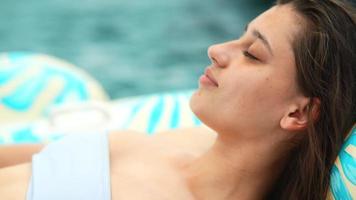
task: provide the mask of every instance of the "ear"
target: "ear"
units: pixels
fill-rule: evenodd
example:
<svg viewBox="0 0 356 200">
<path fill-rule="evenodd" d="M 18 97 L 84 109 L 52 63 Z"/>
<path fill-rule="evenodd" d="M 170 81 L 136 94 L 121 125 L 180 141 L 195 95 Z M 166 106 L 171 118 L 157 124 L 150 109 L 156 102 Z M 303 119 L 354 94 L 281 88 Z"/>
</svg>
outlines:
<svg viewBox="0 0 356 200">
<path fill-rule="evenodd" d="M 289 108 L 281 120 L 280 123 L 281 128 L 288 131 L 302 131 L 306 129 L 309 121 L 312 120 L 312 123 L 313 122 L 317 121 L 319 117 L 320 107 L 320 100 L 317 98 L 313 98 L 303 97 L 299 99 L 298 99 L 296 103 L 290 106 Z M 311 119 L 309 119 L 308 112 L 309 114 L 309 110 L 311 110 Z"/>
</svg>

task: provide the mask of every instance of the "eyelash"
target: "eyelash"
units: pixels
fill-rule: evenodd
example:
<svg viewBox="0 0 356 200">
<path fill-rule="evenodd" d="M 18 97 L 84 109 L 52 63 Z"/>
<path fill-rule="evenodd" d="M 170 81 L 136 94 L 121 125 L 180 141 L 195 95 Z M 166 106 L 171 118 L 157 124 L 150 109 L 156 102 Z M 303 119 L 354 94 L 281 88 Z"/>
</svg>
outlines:
<svg viewBox="0 0 356 200">
<path fill-rule="evenodd" d="M 248 52 L 249 51 L 244 50 L 243 53 L 243 55 L 253 60 L 257 60 L 258 62 L 259 59 Z"/>
</svg>

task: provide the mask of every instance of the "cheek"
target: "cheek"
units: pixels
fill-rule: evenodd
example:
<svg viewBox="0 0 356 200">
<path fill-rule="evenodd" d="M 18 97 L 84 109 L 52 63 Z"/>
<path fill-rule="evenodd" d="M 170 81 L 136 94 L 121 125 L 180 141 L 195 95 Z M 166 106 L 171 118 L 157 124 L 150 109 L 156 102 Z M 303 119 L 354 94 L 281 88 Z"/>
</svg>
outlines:
<svg viewBox="0 0 356 200">
<path fill-rule="evenodd" d="M 223 83 L 219 88 L 213 91 L 209 90 L 199 90 L 194 93 L 190 101 L 190 106 L 192 110 L 197 116 L 204 123 L 217 131 L 228 131 L 241 132 L 252 129 L 254 127 L 266 130 L 279 123 L 280 118 L 284 111 L 286 103 L 287 95 L 291 82 L 286 78 L 279 77 L 274 74 L 263 71 L 252 76 L 251 73 L 247 74 L 241 74 L 238 76 L 223 77 L 225 81 Z"/>
<path fill-rule="evenodd" d="M 235 119 L 231 122 L 241 127 L 246 125 L 246 128 L 260 124 L 260 126 L 264 126 L 268 127 L 272 124 L 278 123 L 284 111 L 283 109 L 286 104 L 289 81 L 286 82 L 284 79 L 279 79 L 276 77 L 267 76 L 263 77 L 257 77 L 255 76 L 253 80 L 249 80 L 241 78 L 239 83 L 235 83 L 236 87 L 232 88 L 226 92 L 221 101 L 225 103 L 222 112 L 227 114 L 223 116 L 230 116 L 230 119 Z M 236 124 L 238 120 L 239 124 Z"/>
</svg>

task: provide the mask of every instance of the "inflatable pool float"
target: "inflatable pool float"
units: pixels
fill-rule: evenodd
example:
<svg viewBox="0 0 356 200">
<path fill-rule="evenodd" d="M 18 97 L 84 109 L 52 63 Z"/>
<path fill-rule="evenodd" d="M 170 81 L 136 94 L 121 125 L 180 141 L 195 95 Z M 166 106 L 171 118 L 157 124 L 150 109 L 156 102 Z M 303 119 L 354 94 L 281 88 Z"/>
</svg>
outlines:
<svg viewBox="0 0 356 200">
<path fill-rule="evenodd" d="M 159 131 L 182 127 L 188 127 L 202 125 L 189 109 L 188 103 L 192 90 L 123 98 L 109 101 L 108 96 L 99 83 L 84 71 L 77 67 L 61 59 L 41 54 L 18 52 L 0 54 L 0 144 L 34 143 L 41 142 L 50 142 L 66 134 L 91 130 L 113 129 L 118 130 L 128 129 L 145 132 L 152 134 Z M 144 119 L 150 119 L 147 123 Z"/>
<path fill-rule="evenodd" d="M 15 121 L 30 121 L 46 114 L 51 107 L 68 103 L 78 102 L 82 102 L 90 100 L 106 100 L 107 96 L 99 83 L 82 70 L 67 62 L 50 56 L 39 54 L 20 52 L 0 54 L 0 125 Z"/>
<path fill-rule="evenodd" d="M 194 90 L 179 91 L 167 93 L 162 93 L 109 100 L 107 95 L 98 82 L 91 78 L 88 74 L 71 64 L 53 57 L 39 54 L 15 52 L 0 54 L 0 144 L 37 143 L 44 143 L 56 140 L 66 134 L 74 134 L 80 132 L 105 130 L 134 130 L 144 132 L 150 135 L 160 131 L 168 130 L 177 128 L 199 126 L 203 125 L 189 109 L 189 99 Z M 356 126 L 354 126 L 345 142 L 331 171 L 331 183 L 328 199 L 343 200 L 349 200 L 356 199 Z"/>
</svg>

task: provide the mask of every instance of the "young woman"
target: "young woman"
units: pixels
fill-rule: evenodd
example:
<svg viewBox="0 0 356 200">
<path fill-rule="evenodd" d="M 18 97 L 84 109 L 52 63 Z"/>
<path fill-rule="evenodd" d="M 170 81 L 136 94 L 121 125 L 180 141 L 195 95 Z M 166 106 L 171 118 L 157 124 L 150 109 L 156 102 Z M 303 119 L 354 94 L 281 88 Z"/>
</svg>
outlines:
<svg viewBox="0 0 356 200">
<path fill-rule="evenodd" d="M 199 87 L 190 100 L 191 110 L 211 129 L 203 128 L 181 130 L 149 137 L 136 133 L 119 132 L 106 134 L 98 134 L 91 139 L 68 139 L 50 144 L 40 153 L 34 156 L 33 162 L 0 169 L 0 195 L 5 199 L 35 199 L 79 199 L 173 199 L 186 200 L 197 199 L 201 200 L 260 199 L 325 199 L 329 186 L 330 171 L 343 142 L 356 120 L 356 25 L 355 10 L 344 2 L 337 0 L 279 0 L 275 6 L 265 12 L 249 23 L 244 34 L 238 39 L 209 47 L 208 52 L 211 63 L 199 80 Z M 55 178 L 46 178 L 52 169 Z M 103 170 L 91 171 L 94 165 Z M 70 167 L 61 164 L 71 162 Z M 66 159 L 72 157 L 62 162 L 55 159 Z M 109 159 L 102 159 L 106 154 Z M 66 151 L 71 153 L 62 155 Z"/>
</svg>

